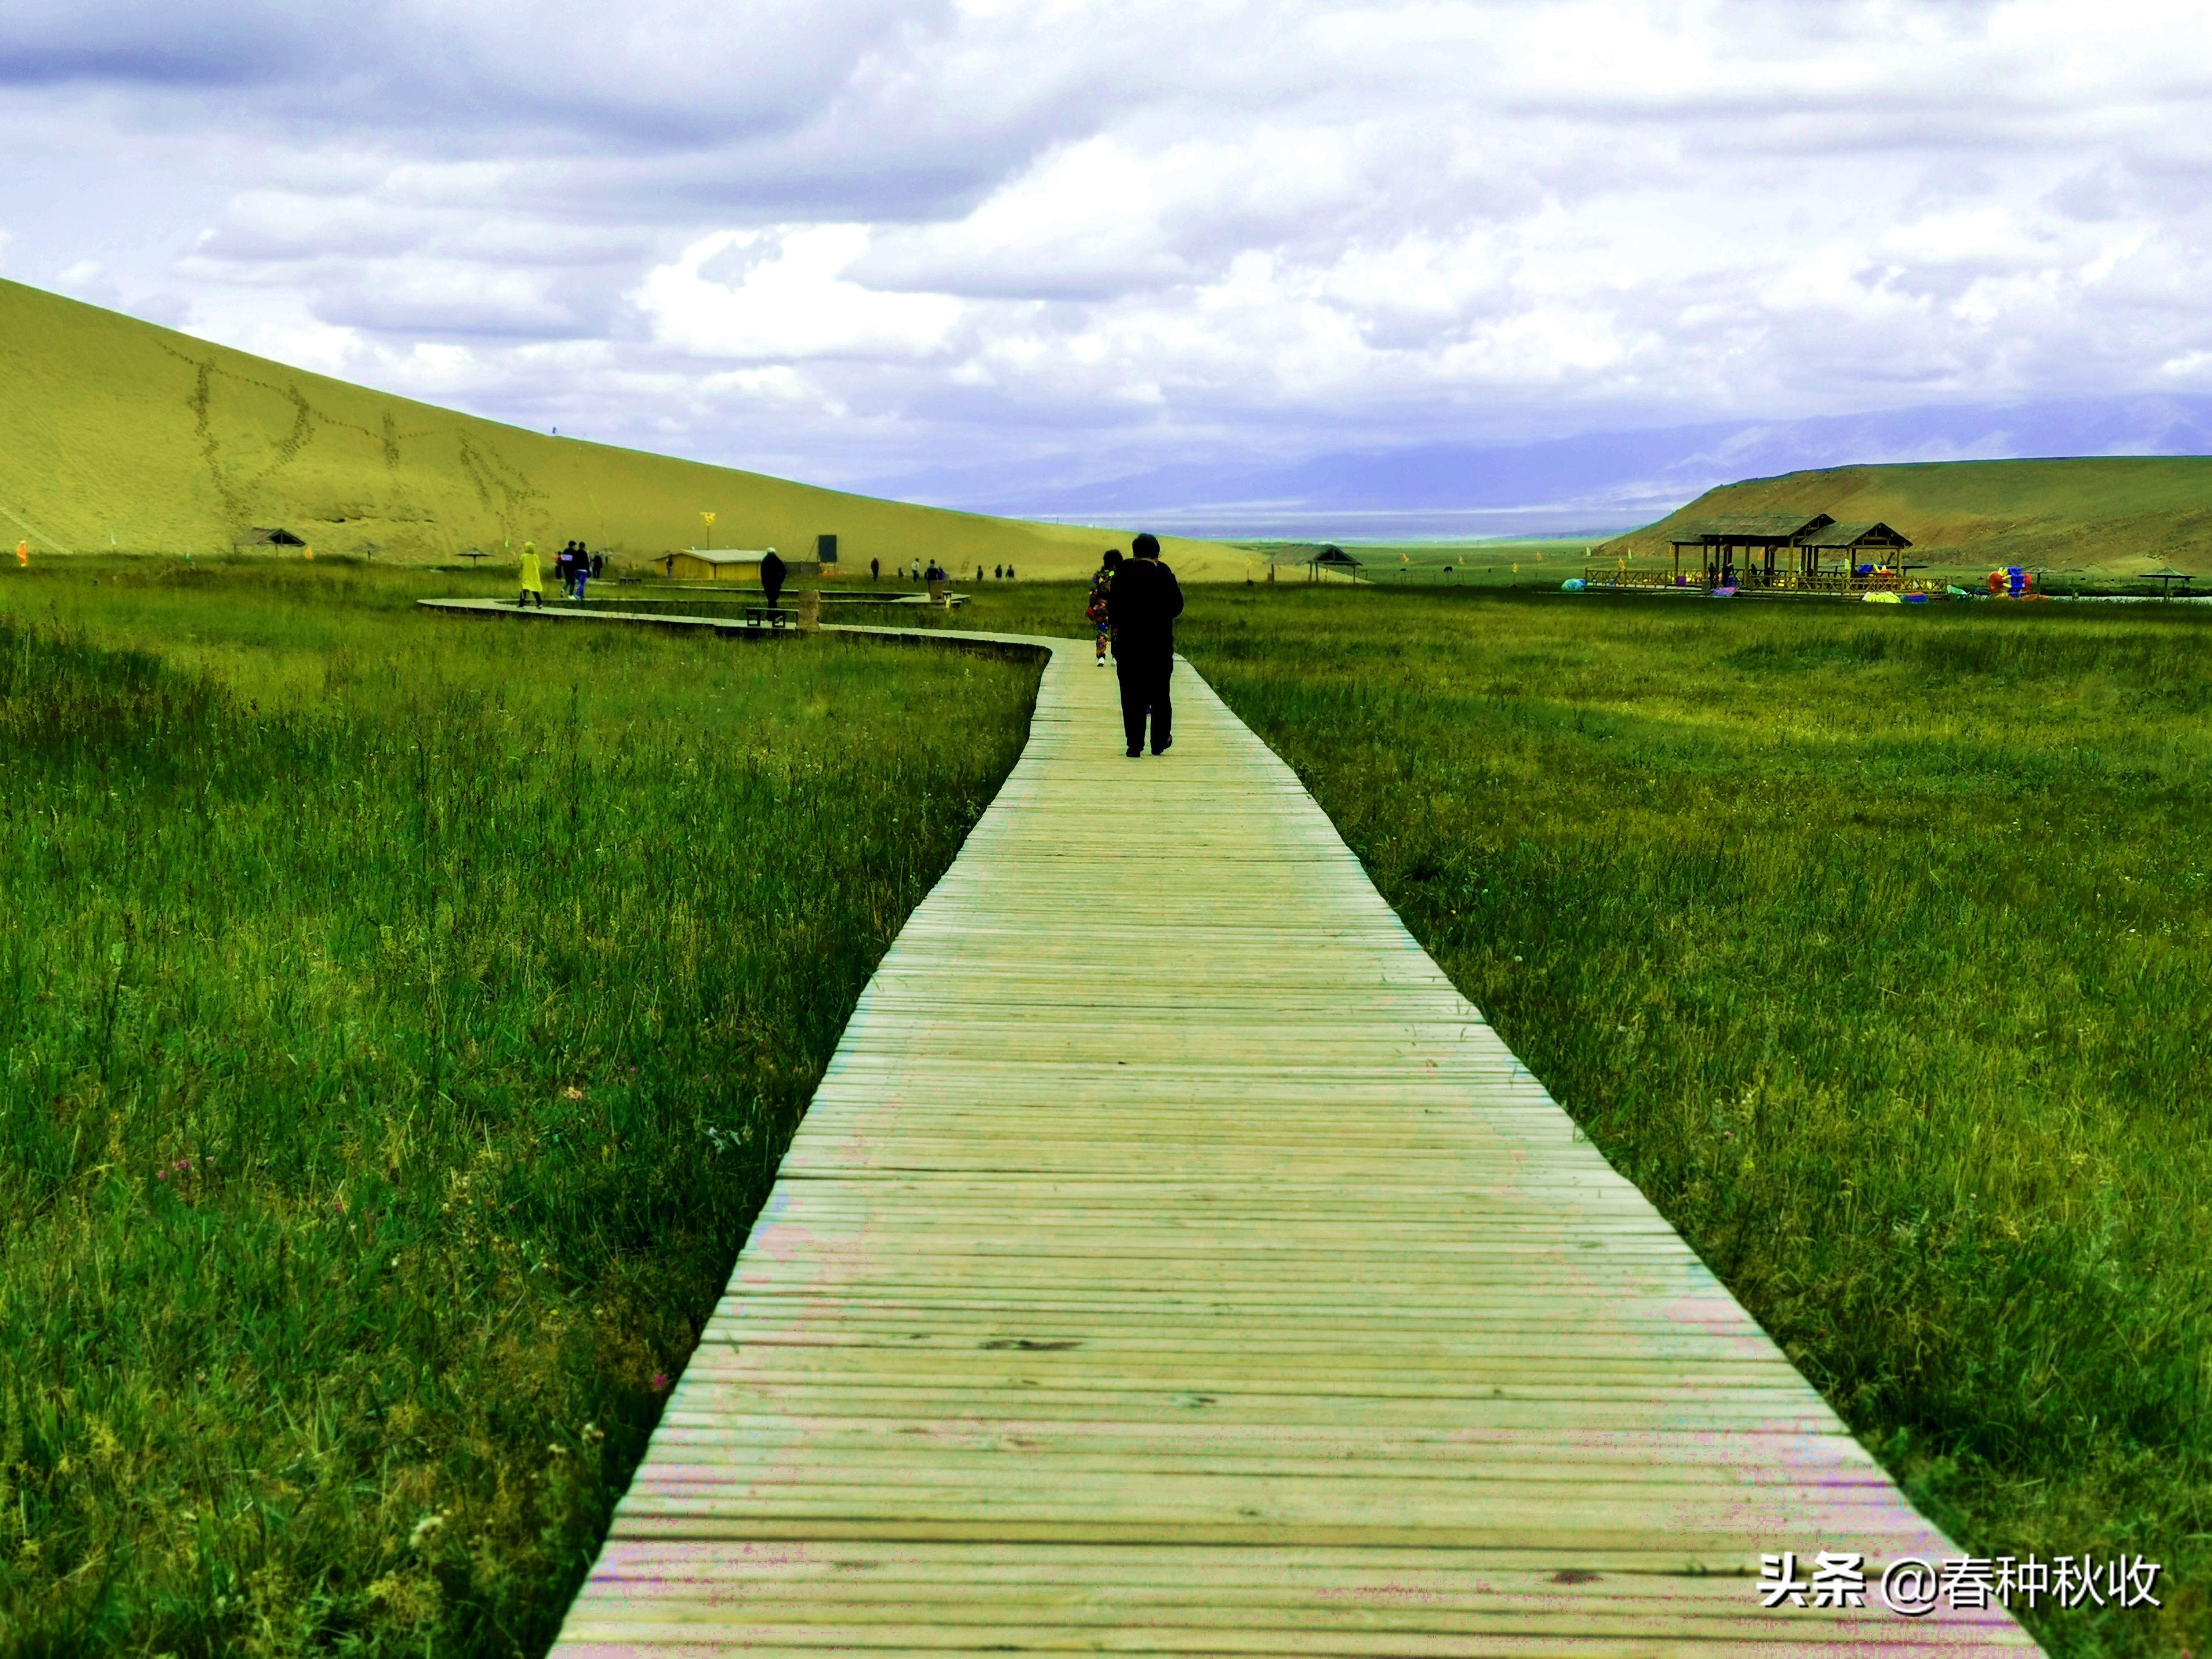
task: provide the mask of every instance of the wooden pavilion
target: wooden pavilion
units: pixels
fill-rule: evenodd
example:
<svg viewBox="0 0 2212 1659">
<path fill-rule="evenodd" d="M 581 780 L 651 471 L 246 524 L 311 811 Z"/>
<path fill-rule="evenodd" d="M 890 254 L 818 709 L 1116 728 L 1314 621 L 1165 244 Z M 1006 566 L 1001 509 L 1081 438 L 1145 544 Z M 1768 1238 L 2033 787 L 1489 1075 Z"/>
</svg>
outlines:
<svg viewBox="0 0 2212 1659">
<path fill-rule="evenodd" d="M 1697 550 L 1704 586 L 1849 590 L 1871 580 L 1856 575 L 1862 553 L 1876 556 L 1870 562 L 1887 571 L 1892 555 L 1911 545 L 1909 540 L 1883 522 L 1838 523 L 1826 514 L 1779 513 L 1725 517 L 1680 526 L 1669 540 L 1674 554 L 1675 585 L 1681 585 L 1683 550 Z M 1844 566 L 1838 572 L 1824 569 L 1824 560 L 1831 554 L 1841 554 Z M 1893 572 L 1885 582 L 1872 585 L 1896 585 Z"/>
<path fill-rule="evenodd" d="M 1703 583 L 1707 586 L 1773 586 L 1782 550 L 1797 547 L 1805 538 L 1835 523 L 1825 514 L 1781 513 L 1723 517 L 1681 526 L 1670 539 L 1679 584 L 1683 549 L 1696 548 L 1701 556 Z"/>
<path fill-rule="evenodd" d="M 1332 572 L 1346 574 L 1355 584 L 1358 581 L 1363 562 L 1338 546 L 1332 544 L 1324 547 L 1306 560 L 1310 580 L 1316 580 Z"/>
<path fill-rule="evenodd" d="M 1826 526 L 1803 539 L 1799 544 L 1803 552 L 1802 568 L 1811 579 L 1806 586 L 1821 586 L 1821 559 L 1826 553 L 1839 552 L 1844 559 L 1844 577 L 1856 578 L 1863 563 L 1871 565 L 1875 571 L 1895 568 L 1895 556 L 1911 547 L 1910 540 L 1885 523 L 1873 521 L 1860 523 L 1835 523 Z"/>
</svg>

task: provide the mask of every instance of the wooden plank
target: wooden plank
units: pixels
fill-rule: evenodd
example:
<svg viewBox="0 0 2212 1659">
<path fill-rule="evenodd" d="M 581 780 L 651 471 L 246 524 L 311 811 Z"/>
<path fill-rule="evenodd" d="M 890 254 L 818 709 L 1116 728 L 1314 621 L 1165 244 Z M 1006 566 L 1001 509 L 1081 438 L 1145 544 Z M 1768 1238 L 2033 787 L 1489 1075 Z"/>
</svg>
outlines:
<svg viewBox="0 0 2212 1659">
<path fill-rule="evenodd" d="M 1899 1619 L 1881 1607 L 1763 1611 L 1755 1589 L 1762 1553 L 1856 1551 L 1870 1562 L 1961 1553 L 1926 1522 L 1644 1198 L 1613 1170 L 1408 934 L 1291 773 L 1181 666 L 1176 746 L 1166 757 L 1122 757 L 1113 678 L 1058 641 L 994 641 L 1052 651 L 1024 754 L 943 881 L 908 921 L 862 998 L 555 1650 L 560 1656 L 1026 1652 L 1291 1655 L 1943 1655 L 2034 1651 L 2002 1608 Z"/>
</svg>

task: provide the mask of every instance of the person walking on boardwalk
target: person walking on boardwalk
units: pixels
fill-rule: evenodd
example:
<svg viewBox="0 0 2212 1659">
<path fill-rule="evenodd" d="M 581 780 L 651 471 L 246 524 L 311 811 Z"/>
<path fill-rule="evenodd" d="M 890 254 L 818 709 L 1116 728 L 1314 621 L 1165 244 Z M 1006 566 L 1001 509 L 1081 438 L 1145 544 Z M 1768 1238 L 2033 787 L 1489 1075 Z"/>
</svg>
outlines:
<svg viewBox="0 0 2212 1659">
<path fill-rule="evenodd" d="M 543 587 L 541 565 L 534 541 L 526 541 L 520 553 L 519 563 L 520 593 L 517 603 L 519 610 L 533 600 L 538 608 L 543 609 Z"/>
<path fill-rule="evenodd" d="M 580 542 L 576 545 L 572 562 L 573 585 L 573 598 L 580 603 L 585 599 L 586 586 L 593 573 L 592 556 L 586 548 Z"/>
<path fill-rule="evenodd" d="M 776 608 L 787 568 L 772 547 L 765 555 L 761 564 L 761 579 L 766 606 L 770 609 Z"/>
<path fill-rule="evenodd" d="M 1172 744 L 1172 718 L 1170 684 L 1174 652 L 1172 626 L 1184 605 L 1179 586 L 1170 568 L 1159 560 L 1159 542 L 1146 532 L 1133 538 L 1131 558 L 1117 567 L 1108 595 L 1108 617 L 1119 680 L 1127 755 L 1133 758 L 1143 753 L 1149 715 L 1152 752 L 1158 757 Z"/>
<path fill-rule="evenodd" d="M 1100 569 L 1095 574 L 1090 590 L 1085 613 L 1086 618 L 1093 623 L 1096 632 L 1096 665 L 1106 665 L 1112 634 L 1108 612 L 1108 599 L 1115 570 L 1121 562 L 1123 556 L 1117 548 L 1104 552 Z"/>
</svg>

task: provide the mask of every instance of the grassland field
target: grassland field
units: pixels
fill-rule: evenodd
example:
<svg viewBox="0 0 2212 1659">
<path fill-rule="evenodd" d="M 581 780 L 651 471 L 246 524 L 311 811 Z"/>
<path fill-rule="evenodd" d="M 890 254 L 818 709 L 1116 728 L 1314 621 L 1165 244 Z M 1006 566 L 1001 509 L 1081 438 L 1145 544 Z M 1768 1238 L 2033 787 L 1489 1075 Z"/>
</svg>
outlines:
<svg viewBox="0 0 2212 1659">
<path fill-rule="evenodd" d="M 551 1638 L 862 984 L 1018 753 L 1036 671 L 1006 661 L 803 639 L 762 646 L 614 629 L 587 635 L 421 614 L 414 596 L 471 587 L 471 579 L 334 566 L 56 562 L 0 574 L 0 1653 L 30 1656 L 537 1654 Z"/>
<path fill-rule="evenodd" d="M 760 649 L 407 617 L 421 579 L 345 568 L 197 574 L 90 568 L 0 578 L 7 679 L 6 1095 L 0 1116 L 0 1376 L 15 1377 L 0 1426 L 0 1606 L 40 1650 L 377 1652 L 532 1650 L 574 1581 L 818 1066 L 869 964 L 1012 759 L 1029 682 L 1012 666 L 805 640 Z M 2164 1563 L 2163 1610 L 2027 1614 L 2068 1659 L 2202 1652 L 2212 1638 L 2212 1160 L 2204 992 L 2212 977 L 2212 619 L 2193 607 L 1698 605 L 1592 595 L 1279 584 L 1190 588 L 1182 648 L 1308 783 L 1412 929 L 1607 1154 L 1659 1205 L 1930 1514 L 1980 1554 L 2141 1553 Z M 899 621 L 1081 636 L 1079 584 L 981 584 L 967 607 Z M 792 827 L 837 877 L 708 856 Z"/>
</svg>

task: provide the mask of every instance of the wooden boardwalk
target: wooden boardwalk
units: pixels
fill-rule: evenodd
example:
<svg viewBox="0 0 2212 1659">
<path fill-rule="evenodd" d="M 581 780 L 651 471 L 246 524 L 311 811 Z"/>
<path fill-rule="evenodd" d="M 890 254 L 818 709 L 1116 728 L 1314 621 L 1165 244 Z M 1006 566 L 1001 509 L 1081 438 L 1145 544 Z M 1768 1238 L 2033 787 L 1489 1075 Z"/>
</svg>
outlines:
<svg viewBox="0 0 2212 1659">
<path fill-rule="evenodd" d="M 1291 772 L 1180 665 L 1176 746 L 1165 758 L 1122 757 L 1111 674 L 1059 641 L 1020 764 L 868 986 L 555 1651 L 559 1655 L 1128 1653 L 1454 1656 L 2034 1652 L 2002 1611 L 1899 1618 L 1874 1592 L 1884 1561 L 1960 1554 L 1931 1529 L 1666 1223 L 1592 1148 L 1411 938 Z M 1870 1567 L 1865 1607 L 1760 1609 L 1761 1553 L 1861 1552 Z"/>
</svg>

